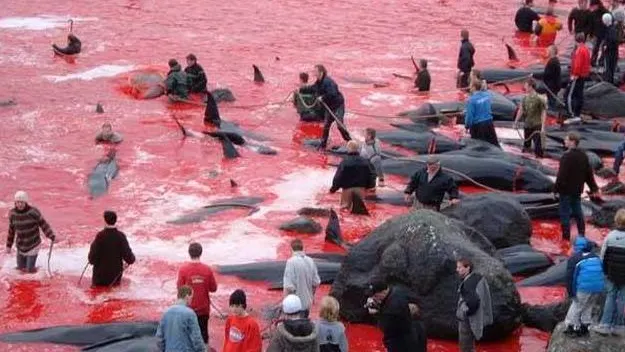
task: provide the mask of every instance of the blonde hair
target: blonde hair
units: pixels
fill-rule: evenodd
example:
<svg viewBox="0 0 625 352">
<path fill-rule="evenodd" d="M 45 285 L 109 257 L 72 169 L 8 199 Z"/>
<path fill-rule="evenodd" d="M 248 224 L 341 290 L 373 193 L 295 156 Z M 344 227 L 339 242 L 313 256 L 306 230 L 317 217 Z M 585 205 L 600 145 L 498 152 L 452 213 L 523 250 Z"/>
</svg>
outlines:
<svg viewBox="0 0 625 352">
<path fill-rule="evenodd" d="M 319 316 L 326 321 L 333 322 L 338 321 L 340 308 L 339 303 L 334 297 L 330 296 L 324 296 L 321 302 L 320 311 Z"/>
<path fill-rule="evenodd" d="M 625 208 L 621 208 L 616 212 L 614 220 L 616 228 L 621 229 L 625 229 Z"/>
</svg>

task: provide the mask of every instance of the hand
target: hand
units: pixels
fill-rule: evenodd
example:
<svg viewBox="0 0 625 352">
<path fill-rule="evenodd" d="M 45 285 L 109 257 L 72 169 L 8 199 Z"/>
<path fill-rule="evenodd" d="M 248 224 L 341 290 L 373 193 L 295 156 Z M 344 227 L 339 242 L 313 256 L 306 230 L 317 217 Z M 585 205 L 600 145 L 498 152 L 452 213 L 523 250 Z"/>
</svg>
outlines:
<svg viewBox="0 0 625 352">
<path fill-rule="evenodd" d="M 575 80 L 579 77 L 573 75 L 571 76 L 571 80 Z"/>
<path fill-rule="evenodd" d="M 404 198 L 406 202 L 411 202 L 412 198 L 411 194 L 405 194 Z"/>
<path fill-rule="evenodd" d="M 455 198 L 456 199 L 451 199 L 450 202 L 451 205 L 455 205 L 459 203 L 460 201 L 459 199 Z"/>
<path fill-rule="evenodd" d="M 316 100 L 320 102 L 324 101 L 323 100 L 323 96 L 319 96 Z"/>
<path fill-rule="evenodd" d="M 408 304 L 411 315 L 415 316 L 419 315 L 419 311 L 420 311 L 418 306 L 417 305 L 413 303 L 410 303 Z"/>
<path fill-rule="evenodd" d="M 12 250 L 12 248 L 10 247 L 6 247 L 6 254 L 11 254 Z"/>
<path fill-rule="evenodd" d="M 552 196 L 554 200 L 557 200 L 558 198 L 557 194 L 555 192 L 551 194 L 553 195 Z"/>
</svg>

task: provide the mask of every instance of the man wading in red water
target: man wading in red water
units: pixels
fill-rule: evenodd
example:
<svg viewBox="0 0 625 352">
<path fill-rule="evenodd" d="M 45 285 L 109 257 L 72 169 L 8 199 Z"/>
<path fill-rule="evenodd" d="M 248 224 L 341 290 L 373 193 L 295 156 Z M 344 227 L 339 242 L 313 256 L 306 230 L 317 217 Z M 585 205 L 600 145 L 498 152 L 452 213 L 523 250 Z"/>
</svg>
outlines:
<svg viewBox="0 0 625 352">
<path fill-rule="evenodd" d="M 188 251 L 192 262 L 186 264 L 181 267 L 178 274 L 177 287 L 188 286 L 193 289 L 193 296 L 190 302 L 189 307 L 195 311 L 203 339 L 205 344 L 209 345 L 208 324 L 210 313 L 210 299 L 209 292 L 216 292 L 217 286 L 213 273 L 210 267 L 200 262 L 200 258 L 203 250 L 199 243 L 190 243 Z"/>
</svg>

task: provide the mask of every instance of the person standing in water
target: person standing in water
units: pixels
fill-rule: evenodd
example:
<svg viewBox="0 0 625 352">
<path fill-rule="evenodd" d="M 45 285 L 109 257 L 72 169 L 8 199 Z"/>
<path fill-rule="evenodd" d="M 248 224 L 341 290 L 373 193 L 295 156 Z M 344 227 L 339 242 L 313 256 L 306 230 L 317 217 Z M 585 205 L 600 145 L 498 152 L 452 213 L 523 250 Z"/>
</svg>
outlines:
<svg viewBox="0 0 625 352">
<path fill-rule="evenodd" d="M 205 93 L 207 90 L 207 78 L 204 69 L 197 62 L 197 58 L 194 54 L 190 54 L 186 56 L 187 66 L 184 70 L 186 74 L 188 81 L 189 91 L 192 93 Z"/>
<path fill-rule="evenodd" d="M 326 148 L 331 126 L 337 120 L 337 126 L 342 136 L 345 141 L 350 141 L 351 137 L 344 124 L 345 104 L 344 97 L 337 85 L 328 75 L 326 68 L 319 63 L 315 68 L 316 81 L 313 86 L 315 92 L 317 96 L 317 103 L 322 105 L 325 109 L 323 133 L 319 147 L 322 150 Z"/>
<path fill-rule="evenodd" d="M 523 152 L 529 152 L 533 142 L 534 146 L 534 153 L 537 158 L 543 158 L 542 134 L 545 132 L 546 118 L 546 106 L 544 98 L 536 93 L 536 82 L 531 78 L 525 82 L 525 89 L 527 94 L 522 100 L 517 113 L 514 123 L 515 129 L 520 119 L 524 120 L 524 133 Z"/>
<path fill-rule="evenodd" d="M 81 42 L 78 37 L 76 37 L 73 33 L 69 33 L 67 39 L 67 46 L 63 48 L 60 47 L 55 44 L 52 44 L 53 50 L 58 53 L 66 55 L 73 55 L 77 54 L 81 52 Z"/>
<path fill-rule="evenodd" d="M 543 80 L 544 84 L 548 89 L 547 95 L 548 99 L 548 108 L 551 110 L 556 110 L 558 106 L 558 93 L 560 92 L 562 83 L 561 74 L 561 66 L 560 61 L 557 55 L 558 55 L 557 47 L 555 45 L 551 45 L 548 49 L 549 59 L 545 67 L 543 74 Z"/>
<path fill-rule="evenodd" d="M 110 143 L 117 144 L 123 142 L 123 137 L 118 133 L 113 131 L 111 123 L 105 122 L 102 126 L 100 132 L 96 135 L 95 139 L 96 143 Z"/>
<path fill-rule="evenodd" d="M 428 64 L 427 60 L 423 59 L 419 59 L 419 71 L 417 72 L 417 76 L 414 83 L 414 87 L 420 92 L 430 92 L 431 79 L 430 74 L 427 68 Z"/>
<path fill-rule="evenodd" d="M 534 22 L 538 22 L 540 19 L 539 15 L 532 9 L 533 4 L 533 0 L 525 0 L 524 4 L 517 12 L 515 16 L 515 23 L 519 31 L 525 33 L 533 33 L 533 28 Z"/>
<path fill-rule="evenodd" d="M 491 93 L 484 89 L 484 83 L 478 80 L 472 82 L 471 89 L 472 93 L 468 100 L 466 105 L 465 122 L 465 128 L 469 131 L 471 138 L 485 141 L 494 145 L 500 148 L 494 126 L 491 105 Z"/>
<path fill-rule="evenodd" d="M 458 88 L 467 88 L 469 85 L 469 77 L 472 69 L 475 64 L 474 59 L 475 50 L 472 44 L 469 40 L 469 31 L 464 28 L 461 32 L 461 44 L 459 52 L 457 64 L 458 72 Z"/>
<path fill-rule="evenodd" d="M 28 196 L 26 192 L 22 191 L 15 192 L 14 201 L 15 207 L 9 212 L 9 226 L 6 247 L 7 254 L 11 253 L 14 242 L 16 242 L 17 252 L 17 269 L 23 271 L 31 273 L 36 272 L 36 262 L 41 243 L 40 229 L 53 244 L 55 240 L 55 236 L 50 226 L 44 218 L 39 210 L 28 203 Z"/>
</svg>

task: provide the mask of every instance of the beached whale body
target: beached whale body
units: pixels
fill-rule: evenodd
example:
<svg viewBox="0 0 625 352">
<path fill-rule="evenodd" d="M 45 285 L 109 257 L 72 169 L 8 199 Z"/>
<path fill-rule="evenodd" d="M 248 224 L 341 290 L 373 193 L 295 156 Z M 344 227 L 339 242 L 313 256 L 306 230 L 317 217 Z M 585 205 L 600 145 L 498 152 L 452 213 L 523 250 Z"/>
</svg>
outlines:
<svg viewBox="0 0 625 352">
<path fill-rule="evenodd" d="M 119 171 L 119 167 L 115 157 L 115 153 L 111 153 L 99 161 L 88 177 L 88 186 L 90 194 L 94 198 L 107 193 L 110 183 L 110 181 L 116 177 Z"/>
</svg>

